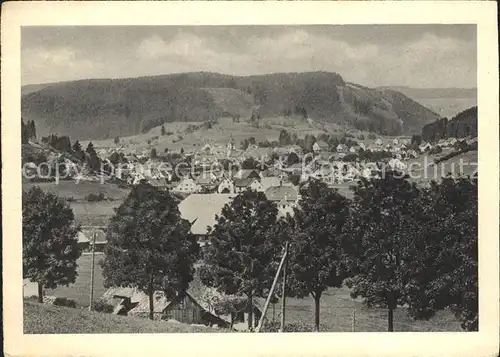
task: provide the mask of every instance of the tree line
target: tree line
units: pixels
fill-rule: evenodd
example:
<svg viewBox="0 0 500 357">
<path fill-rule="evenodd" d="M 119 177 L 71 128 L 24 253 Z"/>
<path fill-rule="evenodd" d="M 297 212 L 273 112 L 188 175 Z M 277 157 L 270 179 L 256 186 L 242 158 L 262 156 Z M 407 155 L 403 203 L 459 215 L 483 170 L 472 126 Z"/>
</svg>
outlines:
<svg viewBox="0 0 500 357">
<path fill-rule="evenodd" d="M 436 142 L 442 139 L 451 138 L 449 137 L 460 138 L 470 136 L 477 136 L 478 127 L 477 126 L 477 106 L 474 106 L 458 114 L 451 119 L 445 118 L 439 119 L 432 123 L 425 125 L 422 129 L 422 140 L 429 142 Z"/>
<path fill-rule="evenodd" d="M 388 331 L 394 331 L 393 311 L 404 305 L 413 319 L 430 319 L 438 310 L 451 309 L 460 321 L 464 330 L 478 330 L 478 308 L 477 179 L 445 177 L 440 183 L 432 182 L 429 188 L 421 188 L 410 182 L 400 173 L 388 170 L 382 179 L 362 179 L 353 190 L 353 199 L 346 198 L 320 181 L 311 179 L 300 188 L 300 200 L 293 216 L 279 218 L 277 207 L 261 192 L 248 190 L 241 193 L 216 216 L 216 224 L 206 232 L 210 243 L 200 250 L 190 230 L 191 223 L 181 218 L 176 200 L 169 191 L 161 191 L 146 183 L 135 186 L 111 219 L 107 232 L 107 245 L 102 266 L 106 286 L 136 286 L 150 296 L 150 318 L 153 318 L 153 292 L 162 289 L 170 299 L 182 299 L 193 278 L 195 261 L 199 263 L 199 273 L 203 283 L 221 293 L 235 297 L 234 306 L 246 301 L 249 329 L 253 329 L 252 309 L 254 297 L 267 297 L 282 254 L 285 241 L 289 243 L 288 278 L 285 283 L 287 296 L 302 298 L 310 295 L 315 301 L 314 326 L 319 331 L 321 297 L 328 288 L 346 285 L 351 288 L 353 297 L 361 297 L 366 306 L 384 308 L 388 310 Z M 47 288 L 74 281 L 78 256 L 72 211 L 53 196 L 35 188 L 23 194 L 23 276 Z"/>
<path fill-rule="evenodd" d="M 36 139 L 37 137 L 36 130 L 36 126 L 33 120 L 29 121 L 26 124 L 22 118 L 21 125 L 21 142 L 22 144 L 26 144 L 28 143 L 30 139 Z"/>
</svg>

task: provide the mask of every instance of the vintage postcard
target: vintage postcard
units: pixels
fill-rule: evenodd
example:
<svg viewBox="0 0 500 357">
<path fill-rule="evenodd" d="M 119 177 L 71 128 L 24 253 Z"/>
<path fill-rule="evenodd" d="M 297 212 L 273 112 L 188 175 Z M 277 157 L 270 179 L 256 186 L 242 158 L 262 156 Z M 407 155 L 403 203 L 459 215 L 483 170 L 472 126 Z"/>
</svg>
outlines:
<svg viewBox="0 0 500 357">
<path fill-rule="evenodd" d="M 29 2 L 4 4 L 2 22 L 2 126 L 4 331 L 6 354 L 14 356 L 242 355 L 263 356 L 402 356 L 491 356 L 499 353 L 499 197 L 498 44 L 496 10 L 494 2 L 217 2 Z"/>
</svg>

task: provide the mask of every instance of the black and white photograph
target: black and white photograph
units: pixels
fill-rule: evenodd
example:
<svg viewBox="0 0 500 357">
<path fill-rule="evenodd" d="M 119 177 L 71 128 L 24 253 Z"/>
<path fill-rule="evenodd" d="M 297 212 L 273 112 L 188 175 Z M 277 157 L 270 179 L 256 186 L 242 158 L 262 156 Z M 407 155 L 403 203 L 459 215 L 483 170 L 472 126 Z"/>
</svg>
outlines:
<svg viewBox="0 0 500 357">
<path fill-rule="evenodd" d="M 224 334 L 395 332 L 478 332 L 481 324 L 479 282 L 479 182 L 485 178 L 478 166 L 479 124 L 486 112 L 478 109 L 478 24 L 462 23 L 245 24 L 83 25 L 20 26 L 20 188 L 22 264 L 22 335 L 211 333 Z M 492 198 L 497 198 L 498 182 L 492 184 Z"/>
</svg>

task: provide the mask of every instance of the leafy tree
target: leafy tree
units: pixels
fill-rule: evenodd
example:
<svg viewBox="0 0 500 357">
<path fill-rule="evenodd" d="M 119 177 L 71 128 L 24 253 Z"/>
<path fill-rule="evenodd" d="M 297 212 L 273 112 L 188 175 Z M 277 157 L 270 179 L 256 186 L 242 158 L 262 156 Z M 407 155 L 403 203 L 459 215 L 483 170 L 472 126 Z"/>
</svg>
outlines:
<svg viewBox="0 0 500 357">
<path fill-rule="evenodd" d="M 73 212 L 67 203 L 54 194 L 44 192 L 36 186 L 28 191 L 23 191 L 23 212 L 22 216 L 23 224 L 23 277 L 38 284 L 38 301 L 43 303 L 43 288 L 52 289 L 59 285 L 68 285 L 75 282 L 77 274 L 77 259 L 82 255 L 78 245 L 77 234 L 80 228 L 75 225 Z"/>
<path fill-rule="evenodd" d="M 283 128 L 280 132 L 278 142 L 279 140 L 279 144 L 282 146 L 290 145 L 291 143 L 291 137 L 289 132 L 284 129 Z"/>
<path fill-rule="evenodd" d="M 313 146 L 316 141 L 316 139 L 314 135 L 310 134 L 306 134 L 304 140 L 303 147 L 301 148 L 305 151 L 303 152 L 312 152 L 313 150 Z"/>
<path fill-rule="evenodd" d="M 185 149 L 181 148 L 180 153 L 182 156 L 184 154 L 184 150 Z"/>
<path fill-rule="evenodd" d="M 249 146 L 250 144 L 248 139 L 246 138 L 240 142 L 240 146 L 241 150 L 246 150 Z"/>
<path fill-rule="evenodd" d="M 29 140 L 29 135 L 27 125 L 25 124 L 23 119 L 22 118 L 21 125 L 21 143 L 23 144 L 27 144 Z"/>
<path fill-rule="evenodd" d="M 150 157 L 152 158 L 156 158 L 157 156 L 157 152 L 156 148 L 152 148 L 152 149 L 150 153 Z"/>
<path fill-rule="evenodd" d="M 114 143 L 117 144 L 121 143 L 120 142 L 120 139 L 117 135 L 114 139 Z"/>
<path fill-rule="evenodd" d="M 315 302 L 315 330 L 319 332 L 320 316 L 320 300 L 323 292 L 329 287 L 340 287 L 344 279 L 343 271 L 339 269 L 342 253 L 340 247 L 342 227 L 348 216 L 349 207 L 348 200 L 319 180 L 311 180 L 301 188 L 301 199 L 299 203 L 300 209 L 296 209 L 292 225 L 289 229 L 291 233 L 289 265 L 289 277 L 287 283 L 289 296 L 295 296 L 300 298 L 311 295 Z"/>
<path fill-rule="evenodd" d="M 255 169 L 259 169 L 261 165 L 260 164 L 258 161 L 251 157 L 249 157 L 243 161 L 241 165 L 242 169 L 249 170 Z"/>
<path fill-rule="evenodd" d="M 293 185 L 298 186 L 300 184 L 300 180 L 301 176 L 297 174 L 293 174 L 289 176 L 289 180 Z"/>
<path fill-rule="evenodd" d="M 85 153 L 83 150 L 81 145 L 77 139 L 72 146 L 72 151 L 73 153 L 76 157 L 78 159 L 81 161 L 85 161 Z"/>
<path fill-rule="evenodd" d="M 88 154 L 87 159 L 87 163 L 90 169 L 94 171 L 99 171 L 100 169 L 101 163 L 92 143 L 90 141 L 86 149 L 86 153 Z"/>
<path fill-rule="evenodd" d="M 214 287 L 220 292 L 231 295 L 245 294 L 247 298 L 248 326 L 249 330 L 253 330 L 254 324 L 252 310 L 254 296 L 266 297 L 267 292 L 271 285 L 277 266 L 277 258 L 279 246 L 274 230 L 278 213 L 275 205 L 267 199 L 264 193 L 251 190 L 246 190 L 235 197 L 233 201 L 222 209 L 221 215 L 216 217 L 216 224 L 209 232 L 211 239 L 204 254 L 205 265 L 200 268 L 200 276 L 203 283 L 210 287 Z"/>
<path fill-rule="evenodd" d="M 477 180 L 447 177 L 440 184 L 433 182 L 420 203 L 415 239 L 409 242 L 408 249 L 412 258 L 408 263 L 407 272 L 408 302 L 410 315 L 419 319 L 428 319 L 435 315 L 436 311 L 450 307 L 455 313 L 465 330 L 478 330 L 478 213 Z"/>
<path fill-rule="evenodd" d="M 162 136 L 166 135 L 166 131 L 164 125 L 162 125 L 161 128 L 161 134 Z"/>
<path fill-rule="evenodd" d="M 193 265 L 196 259 L 198 248 L 195 238 L 190 232 L 190 222 L 181 218 L 176 199 L 168 192 L 161 191 L 147 183 L 143 182 L 133 188 L 126 199 L 117 209 L 108 226 L 107 239 L 108 243 L 105 249 L 105 257 L 101 264 L 105 281 L 105 286 L 134 286 L 149 295 L 149 318 L 154 319 L 154 308 L 153 295 L 155 291 L 162 290 L 169 299 L 179 299 L 183 297 L 193 277 L 194 271 Z"/>
<path fill-rule="evenodd" d="M 289 166 L 300 163 L 300 160 L 297 154 L 293 152 L 291 152 L 287 157 L 287 163 Z"/>
<path fill-rule="evenodd" d="M 415 239 L 415 213 L 420 209 L 417 204 L 420 193 L 415 184 L 410 184 L 400 172 L 386 171 L 381 179 L 361 179 L 354 189 L 354 196 L 349 218 L 344 227 L 343 242 L 342 246 L 345 254 L 342 265 L 348 272 L 351 277 L 346 280 L 347 285 L 353 289 L 351 296 L 364 298 L 364 303 L 370 307 L 375 306 L 388 308 L 388 330 L 393 332 L 393 311 L 400 305 L 406 303 L 406 282 L 404 278 L 406 265 L 413 257 L 409 254 L 408 247 L 409 242 Z"/>
<path fill-rule="evenodd" d="M 413 135 L 411 139 L 411 144 L 416 144 L 417 147 L 421 144 L 422 140 L 422 139 L 421 135 Z"/>
<path fill-rule="evenodd" d="M 238 313 L 244 311 L 247 305 L 247 298 L 243 295 L 228 295 L 219 293 L 215 288 L 209 288 L 211 289 L 206 289 L 201 297 L 202 301 L 210 306 L 214 310 L 216 314 L 221 315 L 230 315 L 231 319 L 230 326 L 232 328 Z"/>
</svg>

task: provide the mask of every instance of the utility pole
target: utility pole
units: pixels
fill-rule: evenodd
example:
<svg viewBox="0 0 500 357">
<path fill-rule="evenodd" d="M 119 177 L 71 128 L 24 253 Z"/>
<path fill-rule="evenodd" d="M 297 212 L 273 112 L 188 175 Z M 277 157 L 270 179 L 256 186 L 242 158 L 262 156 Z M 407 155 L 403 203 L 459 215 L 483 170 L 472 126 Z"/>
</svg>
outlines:
<svg viewBox="0 0 500 357">
<path fill-rule="evenodd" d="M 93 229 L 92 240 L 92 253 L 91 268 L 90 289 L 90 296 L 89 311 L 92 311 L 93 301 L 94 280 L 95 259 L 95 244 L 96 236 L 95 229 Z"/>
<path fill-rule="evenodd" d="M 287 241 L 285 245 L 285 249 L 284 258 L 285 256 L 283 267 L 283 275 L 282 296 L 281 317 L 281 321 L 280 332 L 284 332 L 285 320 L 285 311 L 286 289 L 287 268 L 288 256 L 288 252 L 289 242 Z"/>
<path fill-rule="evenodd" d="M 274 279 L 269 293 L 264 306 L 262 314 L 257 327 L 256 332 L 259 332 L 261 328 L 267 312 L 268 306 L 273 295 L 274 291 L 276 285 L 282 268 L 286 260 L 287 252 L 285 247 L 285 250 L 280 263 L 276 274 Z M 273 315 L 274 313 L 274 303 L 273 305 Z"/>
</svg>

